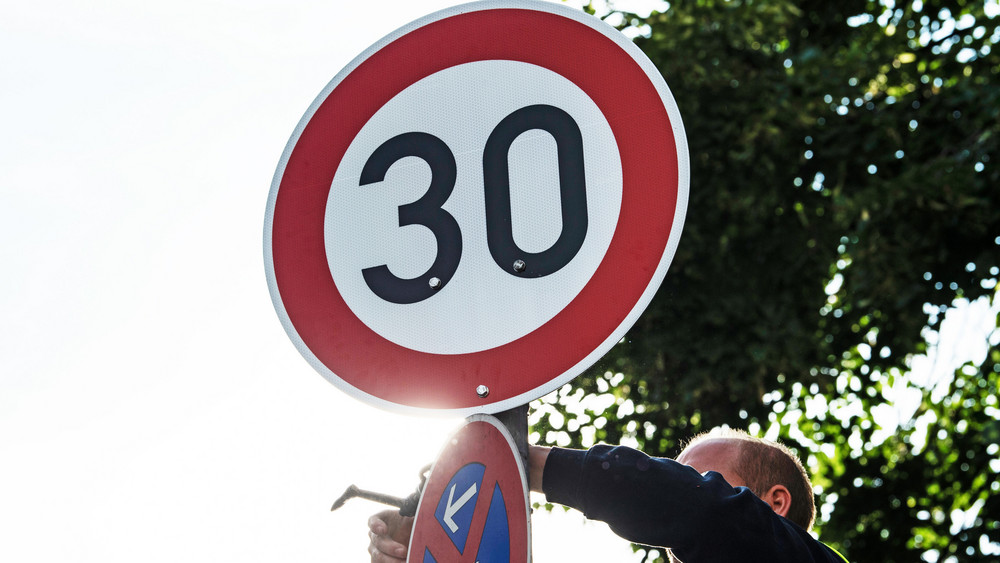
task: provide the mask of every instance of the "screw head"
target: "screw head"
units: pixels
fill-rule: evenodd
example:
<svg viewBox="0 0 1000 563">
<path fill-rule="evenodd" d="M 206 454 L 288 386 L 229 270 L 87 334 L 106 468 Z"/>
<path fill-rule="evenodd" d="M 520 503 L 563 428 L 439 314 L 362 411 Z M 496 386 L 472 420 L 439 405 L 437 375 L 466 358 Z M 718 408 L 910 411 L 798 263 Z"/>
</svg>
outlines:
<svg viewBox="0 0 1000 563">
<path fill-rule="evenodd" d="M 441 280 L 437 277 L 434 277 L 430 278 L 429 283 L 430 288 L 436 290 L 441 288 L 442 284 Z"/>
<path fill-rule="evenodd" d="M 525 262 L 522 260 L 518 259 L 513 263 L 513 267 L 514 271 L 518 272 L 522 272 L 525 270 L 526 266 Z"/>
<path fill-rule="evenodd" d="M 479 385 L 476 389 L 476 394 L 481 398 L 486 398 L 489 394 L 489 388 L 485 385 Z"/>
</svg>

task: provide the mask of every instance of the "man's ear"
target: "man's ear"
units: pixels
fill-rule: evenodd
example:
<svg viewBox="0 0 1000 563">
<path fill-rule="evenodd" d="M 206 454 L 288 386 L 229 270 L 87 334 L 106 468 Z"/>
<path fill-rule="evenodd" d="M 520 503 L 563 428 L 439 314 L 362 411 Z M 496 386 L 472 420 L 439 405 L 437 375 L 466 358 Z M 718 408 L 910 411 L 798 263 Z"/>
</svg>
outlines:
<svg viewBox="0 0 1000 563">
<path fill-rule="evenodd" d="M 791 494 L 784 485 L 778 484 L 772 487 L 761 499 L 768 503 L 777 514 L 784 517 L 787 516 L 791 506 Z"/>
</svg>

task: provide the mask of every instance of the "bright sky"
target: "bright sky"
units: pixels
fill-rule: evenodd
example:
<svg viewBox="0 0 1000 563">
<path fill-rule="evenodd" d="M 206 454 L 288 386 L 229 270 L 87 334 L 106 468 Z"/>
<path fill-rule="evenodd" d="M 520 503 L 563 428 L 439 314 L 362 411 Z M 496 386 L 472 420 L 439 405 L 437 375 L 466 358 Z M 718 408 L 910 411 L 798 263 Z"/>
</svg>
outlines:
<svg viewBox="0 0 1000 563">
<path fill-rule="evenodd" d="M 285 2 L 189 1 L 154 4 L 111 0 L 87 3 L 61 1 L 9 4 L 0 20 L 0 131 L 0 305 L 5 321 L 0 328 L 0 560 L 21 562 L 294 561 L 366 561 L 366 517 L 379 506 L 358 499 L 332 515 L 328 506 L 350 484 L 405 496 L 417 483 L 417 468 L 433 460 L 457 421 L 406 417 L 385 413 L 349 398 L 312 371 L 285 335 L 268 296 L 262 257 L 263 215 L 273 172 L 291 132 L 313 99 L 340 68 L 376 40 L 417 17 L 451 4 L 447 1 Z M 534 551 L 537 561 L 631 561 L 630 547 L 599 524 L 582 524 L 582 515 L 536 515 Z"/>
</svg>

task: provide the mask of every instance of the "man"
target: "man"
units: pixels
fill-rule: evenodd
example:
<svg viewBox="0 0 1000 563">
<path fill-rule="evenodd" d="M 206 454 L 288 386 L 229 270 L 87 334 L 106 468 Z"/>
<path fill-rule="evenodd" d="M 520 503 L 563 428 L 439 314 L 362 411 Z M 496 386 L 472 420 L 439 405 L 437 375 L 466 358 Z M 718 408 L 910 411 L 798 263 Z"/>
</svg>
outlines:
<svg viewBox="0 0 1000 563">
<path fill-rule="evenodd" d="M 786 447 L 728 429 L 698 436 L 687 445 L 677 460 L 650 457 L 630 448 L 599 445 L 585 451 L 532 446 L 529 451 L 529 485 L 532 491 L 544 492 L 548 501 L 579 509 L 589 518 L 604 521 L 621 537 L 637 543 L 668 548 L 672 561 L 721 563 L 732 562 L 844 563 L 844 558 L 807 533 L 816 517 L 811 483 L 800 461 Z M 371 559 L 373 563 L 403 562 L 413 519 L 400 517 L 395 511 L 386 511 L 369 518 Z"/>
</svg>

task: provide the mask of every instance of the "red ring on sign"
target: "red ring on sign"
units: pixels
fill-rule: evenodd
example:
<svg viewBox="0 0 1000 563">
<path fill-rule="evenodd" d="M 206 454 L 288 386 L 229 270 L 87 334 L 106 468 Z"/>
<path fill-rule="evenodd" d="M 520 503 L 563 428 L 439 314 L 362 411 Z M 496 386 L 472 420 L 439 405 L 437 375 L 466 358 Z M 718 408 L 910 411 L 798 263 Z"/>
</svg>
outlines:
<svg viewBox="0 0 1000 563">
<path fill-rule="evenodd" d="M 333 375 L 359 391 L 391 403 L 427 409 L 461 409 L 480 408 L 529 393 L 565 375 L 608 339 L 622 324 L 647 289 L 662 259 L 670 236 L 678 195 L 678 155 L 671 122 L 660 93 L 637 61 L 612 39 L 580 21 L 548 12 L 528 9 L 492 8 L 449 16 L 416 28 L 371 54 L 333 88 L 306 124 L 289 155 L 273 207 L 271 243 L 274 281 L 287 316 L 303 343 Z M 369 329 L 347 306 L 333 280 L 327 262 L 324 238 L 325 209 L 332 179 L 348 146 L 373 114 L 399 92 L 427 76 L 456 65 L 485 60 L 513 60 L 538 65 L 564 76 L 589 95 L 606 117 L 618 145 L 623 171 L 623 193 L 618 225 L 604 259 L 585 287 L 562 311 L 538 329 L 510 343 L 484 351 L 452 355 L 425 353 L 399 346 Z M 480 399 L 474 392 L 481 383 L 491 389 L 487 399 Z"/>
</svg>

